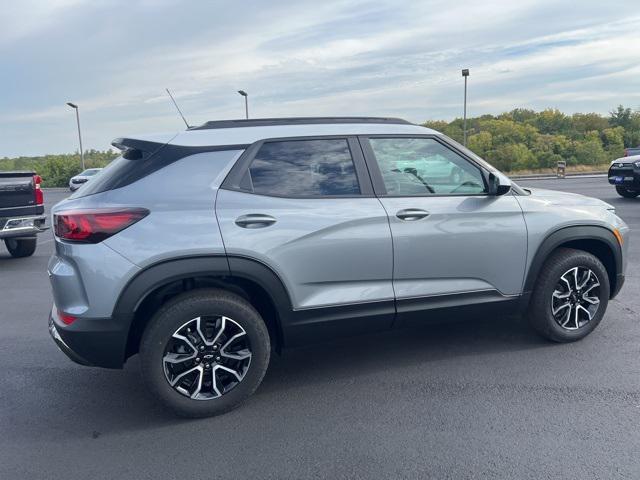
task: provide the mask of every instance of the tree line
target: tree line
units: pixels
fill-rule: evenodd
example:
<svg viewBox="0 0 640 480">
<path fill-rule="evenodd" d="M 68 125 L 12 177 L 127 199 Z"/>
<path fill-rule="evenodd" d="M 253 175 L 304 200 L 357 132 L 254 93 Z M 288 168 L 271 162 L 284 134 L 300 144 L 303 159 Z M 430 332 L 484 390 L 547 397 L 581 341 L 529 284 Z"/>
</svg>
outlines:
<svg viewBox="0 0 640 480">
<path fill-rule="evenodd" d="M 488 115 L 467 119 L 467 147 L 502 171 L 535 170 L 555 167 L 558 161 L 565 161 L 568 166 L 584 165 L 590 167 L 606 167 L 611 161 L 624 155 L 624 147 L 640 146 L 640 112 L 620 105 L 606 116 L 595 113 L 578 113 L 567 115 L 556 109 L 546 109 L 539 112 L 528 109 L 516 109 L 496 116 Z M 463 119 L 458 118 L 450 122 L 438 121 L 427 121 L 424 125 L 439 131 L 462 143 L 463 139 Z"/>
<path fill-rule="evenodd" d="M 70 154 L 46 155 L 42 156 L 7 158 L 7 157 L 0 159 L 0 171 L 34 171 L 42 177 L 42 187 L 67 187 L 70 178 L 82 172 L 81 158 L 79 153 Z M 101 151 L 92 149 L 85 152 L 85 168 L 91 168 L 104 167 L 119 154 L 111 150 Z"/>
<path fill-rule="evenodd" d="M 558 161 L 565 161 L 569 167 L 581 165 L 595 169 L 604 169 L 612 160 L 623 156 L 625 147 L 640 146 L 640 110 L 633 110 L 620 105 L 606 116 L 595 113 L 578 113 L 567 115 L 556 109 L 547 109 L 540 111 L 519 108 L 499 115 L 485 115 L 467 119 L 467 146 L 472 150 L 502 171 L 537 170 L 556 167 Z M 0 170 L 31 170 L 42 176 L 44 187 L 65 187 L 72 176 L 79 174 L 82 170 L 79 153 L 30 157 L 0 158 Z M 459 142 L 463 142 L 463 120 L 458 118 L 450 122 L 442 121 L 426 121 L 424 125 L 444 133 Z M 86 168 L 103 167 L 119 154 L 113 151 L 87 150 L 84 155 Z"/>
</svg>

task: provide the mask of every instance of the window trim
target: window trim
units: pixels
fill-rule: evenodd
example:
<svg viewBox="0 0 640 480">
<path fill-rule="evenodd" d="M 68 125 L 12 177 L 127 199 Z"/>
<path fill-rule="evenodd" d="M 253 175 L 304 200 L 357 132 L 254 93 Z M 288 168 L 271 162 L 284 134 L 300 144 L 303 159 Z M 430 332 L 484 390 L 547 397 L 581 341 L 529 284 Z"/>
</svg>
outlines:
<svg viewBox="0 0 640 480">
<path fill-rule="evenodd" d="M 312 199 L 338 199 L 361 198 L 375 198 L 372 179 L 368 170 L 360 144 L 356 135 L 321 135 L 316 136 L 275 137 L 259 140 L 249 146 L 230 170 L 220 187 L 222 189 L 246 193 L 254 195 L 279 198 Z M 340 195 L 296 195 L 268 193 L 258 193 L 241 188 L 240 184 L 244 176 L 249 169 L 259 150 L 266 143 L 297 141 L 308 141 L 310 140 L 345 140 L 351 155 L 357 180 L 360 190 L 360 194 Z"/>
<path fill-rule="evenodd" d="M 358 140 L 360 143 L 371 178 L 375 194 L 379 197 L 392 198 L 422 198 L 445 197 L 490 197 L 488 185 L 488 178 L 489 172 L 480 164 L 450 143 L 442 135 L 432 134 L 373 134 L 369 135 L 359 135 Z M 485 191 L 484 193 L 436 193 L 412 195 L 394 195 L 388 194 L 384 182 L 375 153 L 369 140 L 375 138 L 417 138 L 432 139 L 457 154 L 479 170 L 483 179 Z"/>
</svg>

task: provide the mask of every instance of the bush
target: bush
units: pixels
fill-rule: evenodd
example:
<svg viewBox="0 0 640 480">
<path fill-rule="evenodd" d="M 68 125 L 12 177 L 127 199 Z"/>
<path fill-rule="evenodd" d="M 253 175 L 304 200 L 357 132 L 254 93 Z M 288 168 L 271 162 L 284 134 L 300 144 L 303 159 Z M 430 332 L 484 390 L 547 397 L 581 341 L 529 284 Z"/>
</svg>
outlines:
<svg viewBox="0 0 640 480">
<path fill-rule="evenodd" d="M 620 106 L 611 112 L 608 118 L 596 113 L 577 113 L 569 116 L 555 109 L 547 109 L 541 112 L 525 109 L 516 109 L 496 117 L 489 115 L 467 119 L 468 133 L 467 144 L 470 149 L 500 169 L 507 171 L 522 169 L 554 168 L 558 161 L 565 161 L 569 165 L 585 165 L 596 166 L 603 165 L 623 155 L 625 147 L 640 145 L 640 112 Z M 432 121 L 425 124 L 461 142 L 463 136 L 462 119 L 458 118 L 448 123 L 441 121 Z"/>
</svg>

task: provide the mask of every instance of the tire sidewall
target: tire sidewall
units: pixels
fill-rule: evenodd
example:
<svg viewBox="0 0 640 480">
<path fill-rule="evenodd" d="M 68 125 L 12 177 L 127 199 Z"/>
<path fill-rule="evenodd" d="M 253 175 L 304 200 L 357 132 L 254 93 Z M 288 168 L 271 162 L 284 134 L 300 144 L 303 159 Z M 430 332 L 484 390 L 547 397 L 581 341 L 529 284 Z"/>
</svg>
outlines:
<svg viewBox="0 0 640 480">
<path fill-rule="evenodd" d="M 270 355 L 270 342 L 266 327 L 258 312 L 240 297 L 220 290 L 206 289 L 180 295 L 161 308 L 153 317 L 143 336 L 140 349 L 141 366 L 144 380 L 153 395 L 158 397 L 166 406 L 183 416 L 194 417 L 217 415 L 233 409 L 254 392 L 261 382 L 268 366 Z M 208 315 L 222 315 L 232 319 L 244 328 L 251 346 L 252 356 L 249 368 L 242 381 L 226 394 L 212 400 L 193 400 L 181 394 L 172 388 L 165 377 L 162 360 L 168 340 L 181 325 L 194 318 Z"/>
<path fill-rule="evenodd" d="M 610 286 L 607 272 L 602 263 L 592 255 L 585 252 L 577 252 L 575 254 L 559 260 L 548 271 L 548 277 L 536 290 L 537 301 L 542 310 L 534 312 L 535 315 L 544 315 L 544 324 L 549 335 L 554 341 L 570 342 L 582 339 L 594 330 L 600 322 L 606 311 L 610 292 Z M 562 275 L 574 267 L 585 267 L 591 269 L 597 276 L 600 284 L 599 307 L 594 317 L 584 326 L 575 330 L 568 330 L 562 327 L 557 323 L 552 314 L 552 295 L 556 285 Z"/>
<path fill-rule="evenodd" d="M 5 245 L 12 257 L 18 258 L 30 256 L 35 252 L 37 245 L 37 237 L 31 238 L 8 238 L 4 239 Z"/>
</svg>

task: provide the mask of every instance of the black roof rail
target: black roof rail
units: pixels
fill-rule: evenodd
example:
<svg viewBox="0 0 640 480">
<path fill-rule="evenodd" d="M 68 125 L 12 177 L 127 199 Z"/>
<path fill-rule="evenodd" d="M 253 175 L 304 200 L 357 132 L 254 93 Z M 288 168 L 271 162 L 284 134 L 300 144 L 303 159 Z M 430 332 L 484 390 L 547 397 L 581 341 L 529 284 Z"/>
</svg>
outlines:
<svg viewBox="0 0 640 480">
<path fill-rule="evenodd" d="M 209 121 L 199 126 L 190 127 L 189 130 L 217 129 L 232 128 L 266 126 L 301 125 L 312 124 L 336 124 L 355 123 L 378 124 L 399 124 L 412 125 L 412 123 L 400 118 L 384 117 L 293 117 L 289 118 L 273 118 L 249 119 Z"/>
</svg>

